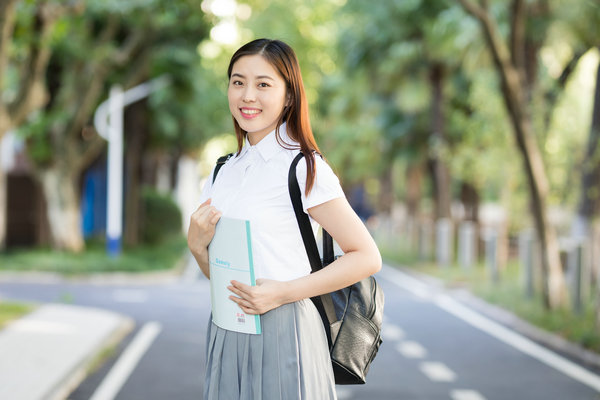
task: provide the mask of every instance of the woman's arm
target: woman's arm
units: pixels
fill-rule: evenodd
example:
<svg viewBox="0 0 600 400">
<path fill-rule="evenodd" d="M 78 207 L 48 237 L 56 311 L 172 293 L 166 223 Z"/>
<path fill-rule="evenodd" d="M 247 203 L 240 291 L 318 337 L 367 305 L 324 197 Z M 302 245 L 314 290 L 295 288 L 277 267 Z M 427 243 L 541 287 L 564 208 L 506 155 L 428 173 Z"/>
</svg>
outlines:
<svg viewBox="0 0 600 400">
<path fill-rule="evenodd" d="M 333 237 L 345 254 L 329 265 L 319 271 L 297 279 L 285 282 L 257 279 L 257 286 L 250 286 L 234 281 L 229 288 L 237 296 L 230 296 L 247 314 L 261 314 L 279 306 L 288 303 L 341 289 L 357 282 L 379 271 L 382 263 L 381 256 L 375 242 L 362 222 L 353 210 L 345 198 L 338 198 L 308 209 L 310 215 Z"/>
<path fill-rule="evenodd" d="M 206 202 L 202 203 L 196 211 L 191 215 L 190 224 L 188 232 L 188 245 L 201 270 L 206 277 L 210 279 L 210 272 L 208 256 L 208 246 L 214 236 L 216 224 L 221 217 L 221 213 L 213 206 L 211 206 L 211 199 L 208 199 Z"/>
</svg>

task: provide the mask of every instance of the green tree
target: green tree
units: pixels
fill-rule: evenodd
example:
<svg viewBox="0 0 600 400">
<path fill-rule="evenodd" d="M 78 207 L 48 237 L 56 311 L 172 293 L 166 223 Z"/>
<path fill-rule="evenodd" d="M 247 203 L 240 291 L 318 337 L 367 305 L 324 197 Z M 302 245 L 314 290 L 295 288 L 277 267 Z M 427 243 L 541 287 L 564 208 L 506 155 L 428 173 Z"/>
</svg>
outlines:
<svg viewBox="0 0 600 400">
<path fill-rule="evenodd" d="M 447 2 L 421 1 L 377 1 L 373 2 L 349 1 L 343 9 L 347 14 L 339 39 L 340 51 L 343 55 L 345 78 L 338 89 L 342 97 L 347 96 L 344 84 L 357 82 L 356 75 L 365 74 L 369 83 L 368 87 L 361 90 L 365 108 L 355 108 L 369 113 L 374 107 L 366 106 L 373 102 L 379 103 L 375 111 L 379 113 L 373 126 L 379 132 L 380 145 L 372 148 L 378 162 L 376 168 L 381 176 L 382 209 L 389 211 L 393 197 L 391 167 L 400 157 L 409 163 L 410 185 L 420 185 L 419 180 L 413 178 L 424 175 L 414 172 L 427 169 L 430 173 L 436 218 L 449 217 L 452 190 L 452 182 L 449 168 L 454 142 L 460 141 L 460 131 L 449 125 L 448 115 L 456 111 L 449 97 L 451 93 L 465 98 L 466 94 L 455 89 L 465 49 L 476 36 L 473 31 L 465 31 L 456 7 Z M 354 121 L 366 118 L 362 112 L 352 113 L 353 109 L 332 109 L 336 121 L 347 119 Z M 462 36 L 463 45 L 457 46 L 459 32 Z M 408 193 L 417 193 L 416 188 L 411 188 Z"/>
<path fill-rule="evenodd" d="M 580 177 L 581 185 L 577 209 L 577 215 L 574 222 L 573 235 L 589 235 L 591 221 L 597 214 L 600 203 L 600 154 L 599 150 L 600 140 L 600 63 L 597 68 L 594 99 L 592 106 L 592 117 L 587 144 L 585 148 Z M 562 17 L 561 21 L 565 28 L 560 31 L 566 33 L 574 50 L 571 60 L 567 64 L 558 81 L 564 88 L 564 83 L 568 78 L 582 56 L 590 50 L 595 49 L 600 52 L 600 5 L 593 2 L 587 1 L 582 3 L 580 7 L 570 7 L 566 4 L 561 4 L 558 11 Z"/>
<path fill-rule="evenodd" d="M 21 125 L 31 113 L 43 107 L 49 99 L 46 76 L 49 61 L 52 54 L 52 43 L 61 22 L 66 16 L 80 12 L 82 5 L 78 2 L 67 3 L 56 1 L 29 1 L 5 0 L 0 3 L 0 90 L 3 94 L 0 99 L 0 140 L 9 131 Z M 4 246 L 6 230 L 6 177 L 0 162 L 0 249 Z"/>
<path fill-rule="evenodd" d="M 509 16 L 510 20 L 510 35 L 508 39 L 503 38 L 499 25 L 499 18 L 488 5 L 487 1 L 476 2 L 471 0 L 459 0 L 465 10 L 479 21 L 480 25 L 500 79 L 504 101 L 513 129 L 515 140 L 523 161 L 530 195 L 531 210 L 540 244 L 541 260 L 544 284 L 543 288 L 544 302 L 547 307 L 554 308 L 565 304 L 567 300 L 565 283 L 560 260 L 556 232 L 548 220 L 547 199 L 550 188 L 542 155 L 534 129 L 532 117 L 532 97 L 537 81 L 537 57 L 550 16 L 546 0 L 528 3 L 522 0 L 514 0 L 511 4 Z M 534 18 L 538 23 L 535 29 L 526 29 L 533 24 Z"/>
<path fill-rule="evenodd" d="M 85 10 L 81 15 L 65 20 L 56 39 L 48 75 L 50 100 L 46 108 L 21 130 L 27 139 L 28 150 L 35 167 L 35 174 L 44 189 L 53 245 L 57 248 L 80 252 L 84 246 L 80 226 L 78 182 L 82 173 L 104 148 L 104 142 L 91 128 L 90 123 L 96 107 L 107 93 L 110 85 L 118 83 L 127 88 L 153 77 L 179 61 L 182 52 L 195 55 L 197 45 L 207 32 L 200 7 L 196 2 L 183 0 L 171 1 L 146 0 L 137 2 L 87 2 Z M 129 149 L 133 152 L 139 152 L 140 148 L 130 136 Z M 172 77 L 180 87 L 188 82 L 177 82 L 178 76 Z"/>
</svg>

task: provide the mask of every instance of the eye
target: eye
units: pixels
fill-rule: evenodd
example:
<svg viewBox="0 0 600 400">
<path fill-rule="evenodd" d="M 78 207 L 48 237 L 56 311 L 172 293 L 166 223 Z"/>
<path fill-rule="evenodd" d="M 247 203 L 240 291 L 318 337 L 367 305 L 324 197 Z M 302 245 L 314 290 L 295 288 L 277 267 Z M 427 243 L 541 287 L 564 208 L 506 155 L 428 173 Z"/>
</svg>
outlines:
<svg viewBox="0 0 600 400">
<path fill-rule="evenodd" d="M 262 82 L 257 85 L 262 88 L 270 87 L 270 85 L 268 83 Z"/>
<path fill-rule="evenodd" d="M 241 86 L 244 84 L 239 80 L 234 80 L 230 83 L 234 86 Z"/>
</svg>

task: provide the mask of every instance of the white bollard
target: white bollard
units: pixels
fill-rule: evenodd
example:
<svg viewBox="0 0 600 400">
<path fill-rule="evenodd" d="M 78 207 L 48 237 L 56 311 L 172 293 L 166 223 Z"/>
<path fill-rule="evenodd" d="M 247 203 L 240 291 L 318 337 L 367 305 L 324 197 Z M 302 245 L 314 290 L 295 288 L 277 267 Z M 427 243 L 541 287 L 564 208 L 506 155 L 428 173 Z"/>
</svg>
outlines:
<svg viewBox="0 0 600 400">
<path fill-rule="evenodd" d="M 450 220 L 446 218 L 442 218 L 436 222 L 436 261 L 440 267 L 447 267 L 450 265 L 452 258 L 452 225 Z"/>
<path fill-rule="evenodd" d="M 491 228 L 486 228 L 483 234 L 483 238 L 485 245 L 485 264 L 489 275 L 491 279 L 495 283 L 499 281 L 497 247 L 498 235 L 495 229 Z"/>
<path fill-rule="evenodd" d="M 534 233 L 530 230 L 525 230 L 519 233 L 518 246 L 521 276 L 525 290 L 525 294 L 527 298 L 533 298 L 534 294 L 534 273 L 533 250 L 534 248 L 533 243 Z"/>
<path fill-rule="evenodd" d="M 569 248 L 567 251 L 567 264 L 569 280 L 571 285 L 571 294 L 573 311 L 577 314 L 581 314 L 583 310 L 583 292 L 582 288 L 583 274 L 583 254 L 585 245 L 583 239 L 573 239 Z"/>
<path fill-rule="evenodd" d="M 466 270 L 470 270 L 474 263 L 476 258 L 475 243 L 475 224 L 470 221 L 465 221 L 460 224 L 458 242 L 458 261 L 462 268 Z"/>
<path fill-rule="evenodd" d="M 419 237 L 419 256 L 421 261 L 429 261 L 431 258 L 431 253 L 432 227 L 430 221 L 423 221 L 420 226 Z"/>
</svg>

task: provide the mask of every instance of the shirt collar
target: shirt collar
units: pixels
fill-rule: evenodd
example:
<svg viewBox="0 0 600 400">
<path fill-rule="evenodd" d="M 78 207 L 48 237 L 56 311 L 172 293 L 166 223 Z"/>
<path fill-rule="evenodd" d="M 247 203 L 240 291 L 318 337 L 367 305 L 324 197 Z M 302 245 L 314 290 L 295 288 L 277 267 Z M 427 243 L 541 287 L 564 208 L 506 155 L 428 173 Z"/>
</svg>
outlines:
<svg viewBox="0 0 600 400">
<path fill-rule="evenodd" d="M 273 130 L 258 143 L 253 146 L 251 146 L 246 135 L 244 147 L 242 149 L 238 158 L 240 158 L 245 155 L 247 151 L 251 148 L 260 154 L 264 161 L 267 161 L 280 151 L 284 149 L 277 139 L 276 134 L 276 130 Z M 299 145 L 292 139 L 288 136 L 285 121 L 279 128 L 279 134 L 282 144 L 287 147 L 299 147 Z"/>
</svg>

